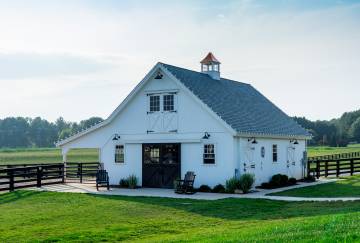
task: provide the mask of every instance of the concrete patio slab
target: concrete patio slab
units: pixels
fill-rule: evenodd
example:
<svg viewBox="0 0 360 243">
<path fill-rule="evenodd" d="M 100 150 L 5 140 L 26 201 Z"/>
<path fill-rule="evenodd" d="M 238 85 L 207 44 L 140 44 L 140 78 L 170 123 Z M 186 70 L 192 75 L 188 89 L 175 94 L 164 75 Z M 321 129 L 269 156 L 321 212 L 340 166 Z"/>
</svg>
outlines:
<svg viewBox="0 0 360 243">
<path fill-rule="evenodd" d="M 290 201 L 351 201 L 360 200 L 360 197 L 334 198 L 310 198 L 298 197 L 276 196 L 269 196 L 268 194 L 298 188 L 328 183 L 336 181 L 338 179 L 323 179 L 313 183 L 303 183 L 293 186 L 269 190 L 257 189 L 257 191 L 247 194 L 234 194 L 212 193 L 205 193 L 199 192 L 193 195 L 183 194 L 176 194 L 173 189 L 144 188 L 133 189 L 115 188 L 111 188 L 108 192 L 104 187 L 97 191 L 94 184 L 87 184 L 73 183 L 49 185 L 38 188 L 31 188 L 29 190 L 62 192 L 83 193 L 87 193 L 103 195 L 131 196 L 154 197 L 179 198 L 186 199 L 209 200 L 216 200 L 228 198 L 240 198 L 263 199 L 273 200 Z"/>
</svg>

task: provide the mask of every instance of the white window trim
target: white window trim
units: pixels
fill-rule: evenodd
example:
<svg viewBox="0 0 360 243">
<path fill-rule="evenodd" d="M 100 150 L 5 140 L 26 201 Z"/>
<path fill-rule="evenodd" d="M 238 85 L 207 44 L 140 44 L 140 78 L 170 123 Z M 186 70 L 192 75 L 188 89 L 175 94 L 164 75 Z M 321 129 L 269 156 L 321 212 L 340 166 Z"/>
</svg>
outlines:
<svg viewBox="0 0 360 243">
<path fill-rule="evenodd" d="M 201 152 L 202 157 L 201 157 L 202 159 L 202 163 L 201 161 L 202 166 L 216 166 L 217 164 L 217 144 L 210 141 L 209 141 L 205 143 L 202 143 Z M 215 158 L 214 159 L 214 163 L 212 164 L 208 164 L 204 163 L 204 146 L 206 145 L 214 145 L 214 154 Z"/>
<path fill-rule="evenodd" d="M 113 155 L 115 156 L 116 155 L 116 146 L 123 146 L 124 160 L 124 162 L 117 162 L 115 161 L 115 157 L 114 158 L 114 164 L 117 165 L 125 165 L 126 163 L 126 147 L 125 143 L 117 143 L 119 144 L 115 144 L 114 147 L 114 151 Z"/>
<path fill-rule="evenodd" d="M 146 101 L 147 107 L 146 109 L 148 114 L 161 113 L 167 113 L 178 112 L 178 91 L 162 91 L 160 92 L 146 92 L 147 98 L 147 103 Z M 173 100 L 174 106 L 172 111 L 165 111 L 164 108 L 164 95 L 173 95 Z M 152 96 L 159 96 L 160 107 L 159 111 L 150 111 L 150 97 Z"/>
</svg>

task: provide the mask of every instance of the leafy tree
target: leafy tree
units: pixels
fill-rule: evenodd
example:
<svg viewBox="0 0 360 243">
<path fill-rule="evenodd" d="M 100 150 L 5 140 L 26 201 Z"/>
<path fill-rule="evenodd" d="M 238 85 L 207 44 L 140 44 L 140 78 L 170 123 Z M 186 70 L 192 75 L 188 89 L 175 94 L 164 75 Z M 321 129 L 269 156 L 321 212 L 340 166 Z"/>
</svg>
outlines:
<svg viewBox="0 0 360 243">
<path fill-rule="evenodd" d="M 360 115 L 352 124 L 350 128 L 350 131 L 349 132 L 351 137 L 356 141 L 360 141 Z"/>
</svg>

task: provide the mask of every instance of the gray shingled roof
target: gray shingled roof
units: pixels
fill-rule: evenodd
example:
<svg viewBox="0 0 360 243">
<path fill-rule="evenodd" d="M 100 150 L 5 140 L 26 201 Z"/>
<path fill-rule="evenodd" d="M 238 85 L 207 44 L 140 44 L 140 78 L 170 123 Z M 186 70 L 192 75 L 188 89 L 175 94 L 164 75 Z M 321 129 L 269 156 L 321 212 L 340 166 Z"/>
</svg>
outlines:
<svg viewBox="0 0 360 243">
<path fill-rule="evenodd" d="M 218 80 L 213 79 L 206 74 L 166 64 L 160 63 L 169 71 L 202 101 L 229 125 L 235 130 L 240 133 L 249 133 L 275 135 L 288 136 L 311 136 L 308 132 L 283 112 L 259 92 L 249 84 L 239 82 L 222 78 Z"/>
</svg>

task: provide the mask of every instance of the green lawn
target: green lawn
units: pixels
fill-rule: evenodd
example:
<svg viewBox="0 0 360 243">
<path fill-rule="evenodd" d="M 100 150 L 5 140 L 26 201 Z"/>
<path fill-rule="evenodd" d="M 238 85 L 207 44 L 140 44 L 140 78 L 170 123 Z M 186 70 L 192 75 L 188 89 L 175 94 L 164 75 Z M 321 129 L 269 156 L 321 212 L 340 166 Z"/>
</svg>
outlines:
<svg viewBox="0 0 360 243">
<path fill-rule="evenodd" d="M 302 188 L 287 190 L 282 192 L 270 194 L 271 195 L 284 196 L 307 197 L 360 197 L 360 175 L 349 177 L 344 177 L 340 180 L 335 182 L 313 186 Z"/>
<path fill-rule="evenodd" d="M 36 148 L 32 149 L 0 149 L 0 165 L 7 164 L 15 164 L 38 163 L 51 163 L 62 162 L 61 150 L 56 148 Z M 68 161 L 81 162 L 94 162 L 98 161 L 98 151 L 95 149 L 73 149 L 69 151 L 68 157 Z"/>
<path fill-rule="evenodd" d="M 178 242 L 282 242 L 296 241 L 307 242 L 331 242 L 338 241 L 345 242 L 360 241 L 360 202 L 285 202 L 265 200 L 241 199 L 227 199 L 215 201 L 205 201 L 185 199 L 174 199 L 135 197 L 103 196 L 96 195 L 48 192 L 18 191 L 0 195 L 0 242 L 86 242 L 113 241 Z"/>
</svg>

